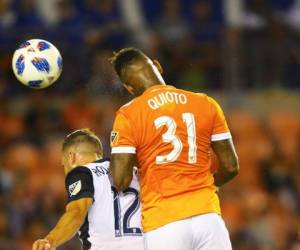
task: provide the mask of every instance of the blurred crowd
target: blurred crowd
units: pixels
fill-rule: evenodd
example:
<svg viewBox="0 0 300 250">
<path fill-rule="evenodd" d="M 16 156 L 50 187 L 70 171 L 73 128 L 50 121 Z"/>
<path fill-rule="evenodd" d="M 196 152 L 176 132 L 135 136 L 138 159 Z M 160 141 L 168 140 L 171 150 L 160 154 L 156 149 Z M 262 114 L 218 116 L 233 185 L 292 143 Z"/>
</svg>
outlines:
<svg viewBox="0 0 300 250">
<path fill-rule="evenodd" d="M 245 0 L 236 15 L 232 15 L 227 1 L 211 0 L 134 0 L 128 1 L 100 0 L 0 0 L 0 205 L 0 250 L 28 250 L 34 240 L 45 235 L 55 224 L 65 205 L 64 176 L 60 161 L 61 142 L 66 134 L 77 128 L 90 127 L 102 138 L 106 156 L 110 154 L 109 137 L 115 111 L 131 98 L 126 94 L 108 61 L 114 50 L 127 46 L 137 46 L 161 61 L 166 82 L 182 88 L 212 93 L 224 106 L 237 148 L 241 167 L 240 175 L 233 182 L 221 189 L 220 193 L 224 216 L 231 235 L 234 250 L 299 250 L 300 218 L 300 173 L 299 169 L 300 129 L 299 101 L 300 63 L 300 0 Z M 11 56 L 18 44 L 30 38 L 43 38 L 55 44 L 61 52 L 64 60 L 63 74 L 57 83 L 45 90 L 33 91 L 16 82 L 11 70 Z M 80 250 L 78 241 L 74 240 L 60 249 L 69 250 Z M 274 89 L 281 94 L 270 102 L 267 96 L 274 95 Z M 253 102 L 258 103 L 254 109 Z"/>
<path fill-rule="evenodd" d="M 228 91 L 237 89 L 268 88 L 284 87 L 289 88 L 298 88 L 300 77 L 300 48 L 299 44 L 300 24 L 300 0 L 248 0 L 238 1 L 238 4 L 228 4 L 229 0 L 154 0 L 150 1 L 142 0 L 123 1 L 119 0 L 0 0 L 0 66 L 1 86 L 5 94 L 23 92 L 23 90 L 9 83 L 11 79 L 10 61 L 12 52 L 22 41 L 32 38 L 43 38 L 52 42 L 61 50 L 64 60 L 64 73 L 59 91 L 73 91 L 75 86 L 86 86 L 95 73 L 106 75 L 105 71 L 100 70 L 97 64 L 105 52 L 115 50 L 121 47 L 133 45 L 143 49 L 153 57 L 158 58 L 165 66 L 165 76 L 168 82 L 194 90 L 215 89 Z"/>
</svg>

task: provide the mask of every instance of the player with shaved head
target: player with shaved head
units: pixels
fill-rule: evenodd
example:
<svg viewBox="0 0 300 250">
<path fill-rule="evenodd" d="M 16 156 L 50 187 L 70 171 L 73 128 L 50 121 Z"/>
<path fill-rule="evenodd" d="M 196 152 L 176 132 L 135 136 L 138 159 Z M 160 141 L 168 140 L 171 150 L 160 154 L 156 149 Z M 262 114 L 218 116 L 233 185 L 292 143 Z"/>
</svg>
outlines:
<svg viewBox="0 0 300 250">
<path fill-rule="evenodd" d="M 82 129 L 75 131 L 67 136 L 63 142 L 62 153 L 63 151 L 62 162 L 66 176 L 66 188 L 68 195 L 68 202 L 66 210 L 53 230 L 43 239 L 37 240 L 33 245 L 32 250 L 52 250 L 61 245 L 72 238 L 77 231 L 82 244 L 82 250 L 95 250 L 110 249 L 112 250 L 123 249 L 144 250 L 144 243 L 141 230 L 140 219 L 139 187 L 136 179 L 133 180 L 129 188 L 119 193 L 111 184 L 109 176 L 109 160 L 103 158 L 103 151 L 101 141 L 93 132 L 88 129 Z"/>
<path fill-rule="evenodd" d="M 111 61 L 124 87 L 132 94 L 137 97 L 117 111 L 111 138 L 112 154 L 111 169 L 114 185 L 120 190 L 126 189 L 132 180 L 132 170 L 137 161 L 140 176 L 142 211 L 142 223 L 148 250 L 228 250 L 232 249 L 227 229 L 221 217 L 221 211 L 217 192 L 218 188 L 236 176 L 239 169 L 238 160 L 227 124 L 222 109 L 214 99 L 202 93 L 195 93 L 176 88 L 170 85 L 166 85 L 162 76 L 162 68 L 158 62 L 152 60 L 137 48 L 127 48 L 115 53 Z M 211 172 L 211 147 L 217 155 L 220 165 L 216 173 Z"/>
</svg>

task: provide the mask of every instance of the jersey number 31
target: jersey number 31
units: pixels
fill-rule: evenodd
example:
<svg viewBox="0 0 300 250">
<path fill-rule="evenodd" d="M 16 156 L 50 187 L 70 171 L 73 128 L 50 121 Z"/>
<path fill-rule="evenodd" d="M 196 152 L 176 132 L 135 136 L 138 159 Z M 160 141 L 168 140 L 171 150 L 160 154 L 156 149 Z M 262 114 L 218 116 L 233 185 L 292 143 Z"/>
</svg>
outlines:
<svg viewBox="0 0 300 250">
<path fill-rule="evenodd" d="M 164 164 L 169 162 L 173 162 L 177 160 L 181 152 L 183 147 L 182 142 L 176 134 L 176 130 L 177 126 L 176 121 L 172 118 L 168 116 L 162 116 L 157 118 L 154 122 L 156 129 L 158 129 L 162 126 L 166 126 L 167 130 L 162 136 L 163 142 L 172 144 L 173 150 L 169 154 L 165 155 L 160 155 L 156 157 L 156 164 Z M 188 151 L 188 157 L 187 161 L 192 164 L 197 162 L 197 158 L 196 151 L 197 153 L 196 138 L 196 131 L 194 114 L 190 113 L 183 113 L 182 118 L 187 128 L 187 134 L 189 150 Z"/>
</svg>

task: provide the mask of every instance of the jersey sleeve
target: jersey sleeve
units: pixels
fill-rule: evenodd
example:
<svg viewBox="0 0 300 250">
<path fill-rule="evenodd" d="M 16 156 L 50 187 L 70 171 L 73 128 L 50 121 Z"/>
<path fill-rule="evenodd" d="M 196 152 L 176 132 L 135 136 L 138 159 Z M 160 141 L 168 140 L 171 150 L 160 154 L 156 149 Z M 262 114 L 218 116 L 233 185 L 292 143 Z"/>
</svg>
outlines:
<svg viewBox="0 0 300 250">
<path fill-rule="evenodd" d="M 130 121 L 125 114 L 119 111 L 116 116 L 113 127 L 113 129 L 111 132 L 111 142 L 112 154 L 117 153 L 132 153 L 132 154 L 136 153 L 136 145 L 134 137 L 133 126 Z"/>
<path fill-rule="evenodd" d="M 68 195 L 68 202 L 69 202 L 83 198 L 93 198 L 94 200 L 94 187 L 92 174 L 88 168 L 84 167 L 77 167 L 74 169 L 67 175 L 65 183 L 66 184 L 66 188 Z"/>
<path fill-rule="evenodd" d="M 209 100 L 211 104 L 212 110 L 213 122 L 213 126 L 211 138 L 211 141 L 217 141 L 224 140 L 232 138 L 231 135 L 230 131 L 227 124 L 224 113 L 222 109 L 218 103 L 212 98 L 209 97 Z"/>
</svg>

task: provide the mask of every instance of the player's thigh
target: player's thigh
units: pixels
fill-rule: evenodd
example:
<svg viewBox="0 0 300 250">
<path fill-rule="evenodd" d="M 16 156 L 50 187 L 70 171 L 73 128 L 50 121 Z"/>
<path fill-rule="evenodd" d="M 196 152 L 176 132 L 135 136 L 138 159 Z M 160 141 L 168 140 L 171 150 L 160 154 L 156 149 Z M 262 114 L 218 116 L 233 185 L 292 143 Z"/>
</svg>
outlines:
<svg viewBox="0 0 300 250">
<path fill-rule="evenodd" d="M 188 220 L 181 220 L 166 225 L 157 229 L 151 231 L 146 233 L 145 236 L 146 250 L 191 250 L 192 236 L 189 230 Z"/>
<path fill-rule="evenodd" d="M 213 213 L 201 215 L 192 218 L 192 229 L 194 242 L 192 250 L 232 250 L 229 234 L 222 217 Z"/>
</svg>

